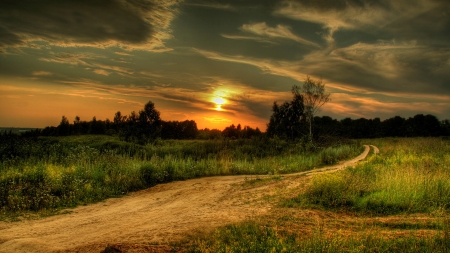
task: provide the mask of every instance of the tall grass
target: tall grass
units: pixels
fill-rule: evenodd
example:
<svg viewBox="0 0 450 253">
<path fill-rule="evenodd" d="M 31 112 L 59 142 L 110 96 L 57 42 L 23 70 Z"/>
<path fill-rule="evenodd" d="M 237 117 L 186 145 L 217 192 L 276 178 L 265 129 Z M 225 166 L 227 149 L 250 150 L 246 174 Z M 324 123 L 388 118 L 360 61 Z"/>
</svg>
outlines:
<svg viewBox="0 0 450 253">
<path fill-rule="evenodd" d="M 119 141 L 111 137 L 101 136 L 88 136 L 78 137 L 26 139 L 11 136 L 0 141 L 0 213 L 17 213 L 29 211 L 51 210 L 99 201 L 111 197 L 146 188 L 161 183 L 206 176 L 250 174 L 277 174 L 304 171 L 342 159 L 353 157 L 361 151 L 361 147 L 357 143 L 329 148 L 316 152 L 310 151 L 300 144 L 276 139 L 189 141 L 158 141 L 150 145 L 142 146 Z"/>
<path fill-rule="evenodd" d="M 253 222 L 243 223 L 244 224 L 231 225 L 217 229 L 214 234 L 210 235 L 206 238 L 198 239 L 191 248 L 189 252 L 202 253 L 206 253 L 248 252 L 257 252 L 261 253 L 270 252 L 308 252 L 312 253 L 335 252 L 390 252 L 408 253 L 437 252 L 449 252 L 450 248 L 450 241 L 448 228 L 444 231 L 433 236 L 419 238 L 412 235 L 408 236 L 393 238 L 384 238 L 372 232 L 367 233 L 361 237 L 347 236 L 336 234 L 331 236 L 327 236 L 319 230 L 315 231 L 312 235 L 307 237 L 299 236 L 292 232 L 287 232 L 281 229 L 274 227 L 270 227 Z"/>
<path fill-rule="evenodd" d="M 444 211 L 450 209 L 450 141 L 438 138 L 416 138 L 412 139 L 387 139 L 380 142 L 381 154 L 369 158 L 368 162 L 360 164 L 354 168 L 337 173 L 317 176 L 313 179 L 311 187 L 303 194 L 286 202 L 285 205 L 314 205 L 329 208 L 340 208 L 367 213 L 384 214 L 393 214 L 403 212 L 425 212 Z"/>
</svg>

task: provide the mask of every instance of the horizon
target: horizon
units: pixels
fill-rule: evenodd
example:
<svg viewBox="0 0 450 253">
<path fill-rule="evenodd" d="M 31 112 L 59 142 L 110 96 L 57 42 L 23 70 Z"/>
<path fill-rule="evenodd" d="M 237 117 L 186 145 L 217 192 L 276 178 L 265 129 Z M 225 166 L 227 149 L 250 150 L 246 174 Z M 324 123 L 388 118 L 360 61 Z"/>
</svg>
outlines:
<svg viewBox="0 0 450 253">
<path fill-rule="evenodd" d="M 232 125 L 237 126 L 237 125 L 241 125 L 243 127 L 248 126 L 255 129 L 258 128 L 261 132 L 266 132 L 266 128 L 261 128 L 253 126 L 245 125 L 238 122 L 225 126 L 223 129 L 217 128 L 202 127 L 202 128 L 198 127 L 198 130 L 203 130 L 207 129 L 212 130 L 218 130 L 222 131 L 226 128 Z M 16 127 L 0 126 L 0 129 L 27 129 L 31 130 L 38 129 L 43 129 L 47 127 L 56 127 L 60 124 L 58 123 L 59 124 L 40 127 L 22 127 L 20 126 Z M 332 119 L 333 120 L 342 121 L 342 120 L 350 118 L 352 120 L 364 119 L 369 120 L 373 120 L 378 118 L 382 122 L 388 119 L 391 119 L 399 116 L 400 118 L 399 114 L 394 116 L 385 118 L 376 117 L 370 118 L 354 118 L 348 117 L 339 119 L 331 117 Z M 437 118 L 439 122 L 442 122 L 450 119 L 442 119 L 431 114 L 421 114 L 425 116 L 427 115 L 431 115 Z M 95 120 L 104 121 L 108 120 L 112 121 L 112 120 L 108 118 L 102 119 L 97 119 L 97 116 Z M 408 117 L 402 117 L 402 118 L 406 120 L 420 114 L 415 114 L 415 115 Z M 91 120 L 84 120 L 80 119 L 81 122 L 90 122 L 94 119 L 92 117 Z M 329 117 L 331 116 L 325 115 L 320 115 L 316 117 Z M 177 120 L 168 120 L 160 119 L 163 121 L 179 121 Z M 68 120 L 71 125 L 75 122 Z M 189 120 L 193 120 L 191 119 L 186 119 Z"/>
<path fill-rule="evenodd" d="M 99 2 L 50 0 L 45 2 L 25 1 L 0 2 L 0 126 L 7 128 L 42 128 L 59 125 L 62 116 L 66 116 L 71 124 L 77 115 L 84 121 L 112 119 L 118 110 L 124 115 L 141 110 L 146 102 L 152 101 L 164 121 L 195 120 L 199 129 L 223 129 L 232 124 L 253 127 L 265 132 L 274 100 L 280 103 L 292 100 L 290 90 L 293 85 L 301 86 L 307 75 L 316 80 L 322 80 L 331 96 L 331 101 L 323 106 L 318 116 L 329 116 L 338 120 L 346 118 L 387 119 L 397 116 L 408 118 L 418 114 L 432 114 L 440 120 L 450 119 L 450 2 L 431 0 L 406 1 L 306 1 L 300 0 L 246 1 L 204 0 L 168 1 L 144 0 L 138 3 L 119 0 L 103 0 Z"/>
</svg>

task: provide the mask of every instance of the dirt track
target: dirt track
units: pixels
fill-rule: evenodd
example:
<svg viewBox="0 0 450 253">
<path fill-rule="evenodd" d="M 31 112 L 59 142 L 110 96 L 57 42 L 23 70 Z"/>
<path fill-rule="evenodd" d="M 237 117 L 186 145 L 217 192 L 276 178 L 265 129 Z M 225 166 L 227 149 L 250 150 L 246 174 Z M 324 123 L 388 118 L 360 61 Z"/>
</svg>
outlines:
<svg viewBox="0 0 450 253">
<path fill-rule="evenodd" d="M 250 176 L 229 176 L 202 178 L 159 185 L 146 190 L 140 191 L 121 198 L 109 199 L 103 202 L 71 209 L 69 214 L 59 215 L 37 220 L 29 220 L 10 223 L 0 222 L 0 252 L 50 252 L 54 251 L 75 252 L 99 252 L 109 244 L 122 244 L 127 245 L 128 249 L 139 251 L 145 249 L 151 252 L 169 252 L 165 246 L 147 246 L 157 244 L 161 245 L 180 240 L 198 231 L 211 230 L 219 226 L 244 220 L 265 214 L 271 209 L 271 203 L 267 201 L 262 201 L 260 197 L 282 190 L 292 189 L 305 184 L 305 176 L 334 171 L 350 166 L 365 158 L 371 149 L 365 144 L 365 151 L 357 157 L 344 163 L 307 172 L 285 175 L 281 185 L 271 184 L 249 189 L 241 186 Z M 378 153 L 378 148 L 372 146 L 374 152 Z"/>
</svg>

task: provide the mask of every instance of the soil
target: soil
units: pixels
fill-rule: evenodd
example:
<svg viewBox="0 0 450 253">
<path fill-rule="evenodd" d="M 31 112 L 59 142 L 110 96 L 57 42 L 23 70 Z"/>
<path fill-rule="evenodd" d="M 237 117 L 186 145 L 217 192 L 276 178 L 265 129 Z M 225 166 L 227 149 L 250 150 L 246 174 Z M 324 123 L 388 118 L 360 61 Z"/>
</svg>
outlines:
<svg viewBox="0 0 450 253">
<path fill-rule="evenodd" d="M 193 239 L 197 234 L 212 232 L 216 227 L 270 215 L 272 209 L 276 208 L 276 200 L 271 200 L 271 196 L 295 194 L 307 185 L 311 176 L 320 173 L 329 173 L 352 165 L 365 158 L 370 151 L 370 147 L 366 145 L 363 153 L 354 159 L 332 166 L 301 173 L 279 176 L 223 176 L 196 179 L 163 184 L 119 198 L 114 198 L 98 203 L 67 210 L 68 213 L 35 220 L 25 220 L 17 222 L 0 222 L 0 252 L 179 252 L 183 249 L 168 245 Z M 303 213 L 309 217 L 324 214 Z M 377 147 L 372 146 L 374 153 L 379 152 Z"/>
</svg>

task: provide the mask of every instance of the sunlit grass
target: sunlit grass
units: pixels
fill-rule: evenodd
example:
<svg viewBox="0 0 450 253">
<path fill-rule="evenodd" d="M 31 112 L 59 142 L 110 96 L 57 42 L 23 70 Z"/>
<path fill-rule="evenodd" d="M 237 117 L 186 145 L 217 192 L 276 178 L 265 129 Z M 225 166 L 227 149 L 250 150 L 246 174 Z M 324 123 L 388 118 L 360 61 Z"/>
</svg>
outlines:
<svg viewBox="0 0 450 253">
<path fill-rule="evenodd" d="M 299 143 L 291 143 L 276 139 L 189 141 L 160 141 L 144 146 L 119 141 L 113 137 L 103 136 L 71 136 L 62 138 L 43 138 L 36 140 L 23 139 L 4 141 L 0 147 L 2 162 L 0 166 L 0 210 L 3 214 L 33 211 L 50 211 L 98 201 L 111 197 L 121 196 L 130 192 L 153 186 L 157 184 L 206 176 L 255 174 L 260 175 L 272 175 L 303 171 L 355 156 L 361 152 L 362 148 L 358 143 L 343 145 L 314 152 L 307 149 Z"/>
<path fill-rule="evenodd" d="M 383 141 L 380 155 L 369 158 L 368 162 L 360 164 L 353 168 L 333 174 L 315 176 L 311 185 L 305 193 L 300 194 L 297 198 L 288 200 L 284 203 L 288 206 L 321 206 L 327 208 L 343 208 L 347 210 L 369 213 L 384 214 L 391 214 L 405 212 L 411 213 L 416 212 L 430 212 L 450 209 L 450 142 L 437 138 L 418 138 L 414 139 L 388 139 Z"/>
</svg>

